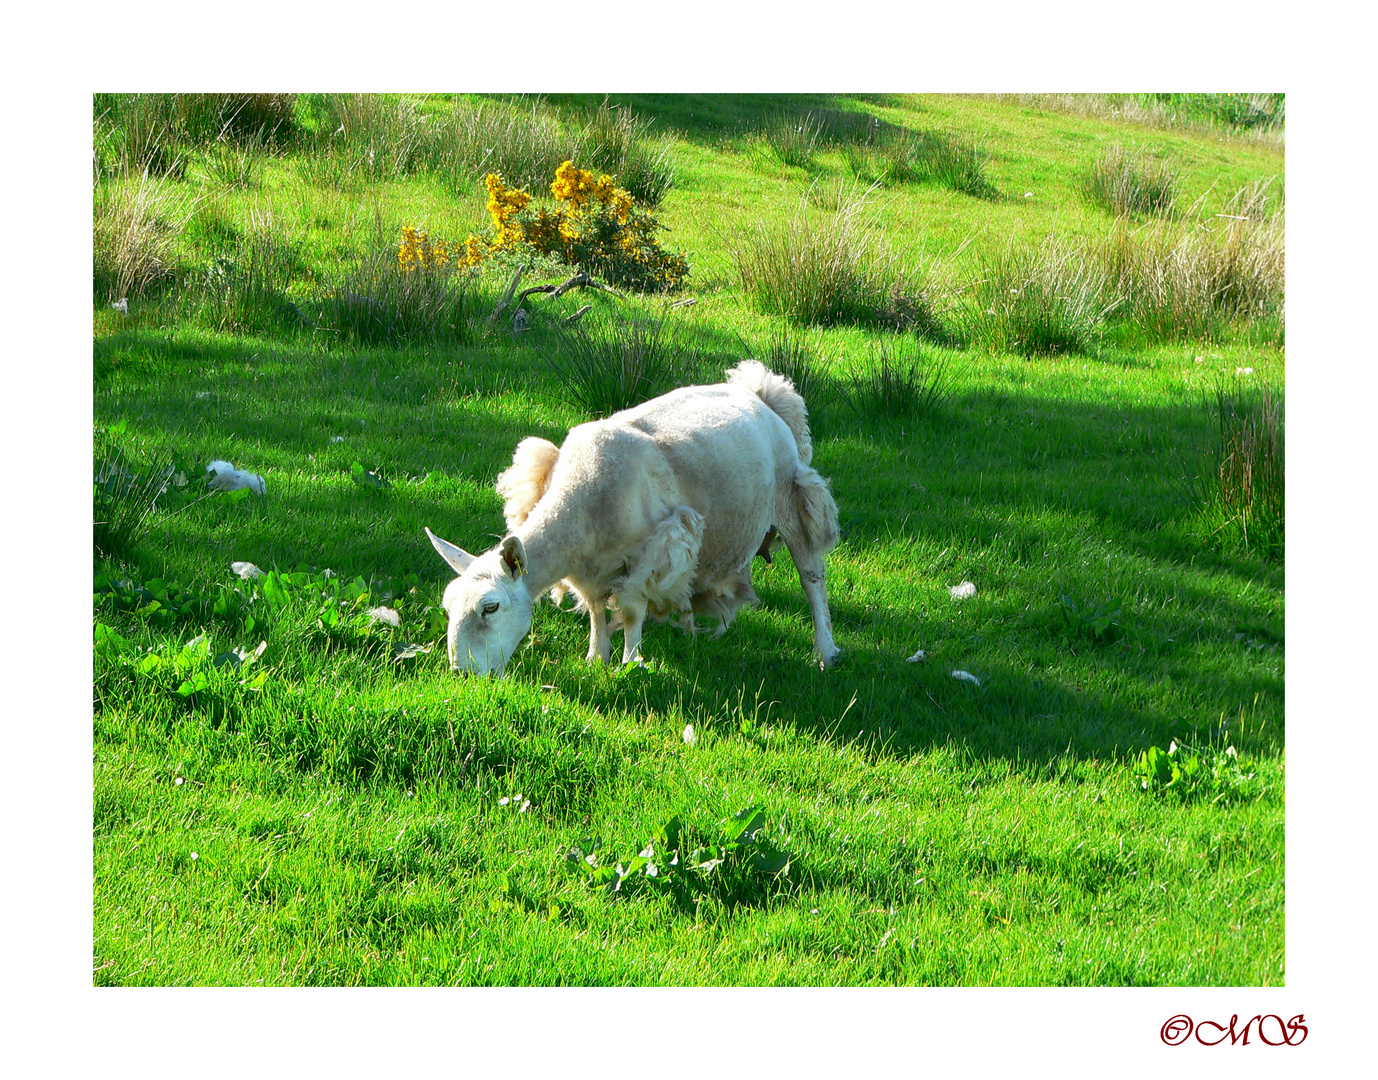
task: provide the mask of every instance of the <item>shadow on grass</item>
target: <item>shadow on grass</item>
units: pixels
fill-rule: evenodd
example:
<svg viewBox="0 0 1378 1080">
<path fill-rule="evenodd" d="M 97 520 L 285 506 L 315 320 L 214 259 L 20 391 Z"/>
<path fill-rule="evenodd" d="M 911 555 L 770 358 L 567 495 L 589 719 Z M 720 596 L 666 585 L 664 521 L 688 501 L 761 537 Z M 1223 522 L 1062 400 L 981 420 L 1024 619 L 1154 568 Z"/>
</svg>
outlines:
<svg viewBox="0 0 1378 1080">
<path fill-rule="evenodd" d="M 849 653 L 832 672 L 815 669 L 806 604 L 789 559 L 754 570 L 763 609 L 745 612 L 725 637 L 689 639 L 666 627 L 652 627 L 645 648 L 664 668 L 622 680 L 582 674 L 588 624 L 579 616 L 543 611 L 514 675 L 547 681 L 589 706 L 683 714 L 697 725 L 735 730 L 753 703 L 801 731 L 875 746 L 876 752 L 904 756 L 947 743 L 1041 767 L 1063 757 L 1120 755 L 1203 730 L 1264 695 L 1279 718 L 1269 735 L 1280 746 L 1283 679 L 1246 650 L 1281 648 L 1282 565 L 1200 546 L 1184 529 L 1193 510 L 1177 471 L 1188 441 L 1210 423 L 1196 402 L 1150 407 L 1047 397 L 1012 389 L 958 395 L 919 421 L 874 421 L 829 401 L 813 403 L 820 436 L 815 463 L 833 482 L 845 536 L 829 572 L 837 639 Z M 182 441 L 190 452 L 226 457 L 268 475 L 267 499 L 229 507 L 211 503 L 154 521 L 139 561 L 148 574 L 186 583 L 241 558 L 268 567 L 327 566 L 346 576 L 416 572 L 437 596 L 449 576 L 421 532 L 424 525 L 473 551 L 489 548 L 504 527 L 492 481 L 522 436 L 536 434 L 560 443 L 568 426 L 531 401 L 559 402 L 560 386 L 526 349 L 303 352 L 190 336 L 125 335 L 103 347 L 150 355 L 151 375 L 118 374 L 95 395 L 98 421 L 136 416 L 142 438 Z M 1124 592 L 1125 636 L 1114 644 L 1096 644 L 1062 632 L 1058 599 L 1063 590 L 1089 599 Z M 704 366 L 728 367 L 745 353 L 737 336 L 698 328 L 692 346 Z M 379 493 L 349 482 L 353 459 L 390 477 L 395 487 Z M 203 369 L 234 373 L 201 400 L 195 385 Z M 958 606 L 946 590 L 965 578 L 978 582 L 978 598 Z M 971 670 L 982 686 L 952 679 L 953 669 Z M 904 662 L 920 647 L 930 654 L 928 663 Z"/>
<path fill-rule="evenodd" d="M 706 146 L 715 146 L 725 139 L 745 135 L 765 120 L 778 115 L 798 115 L 817 110 L 851 111 L 846 100 L 837 95 L 825 94 L 608 94 L 610 104 L 630 107 L 635 114 L 653 121 L 655 131 L 670 131 L 684 140 Z M 553 106 L 575 113 L 592 114 L 604 99 L 604 94 L 556 94 L 546 98 Z"/>
</svg>

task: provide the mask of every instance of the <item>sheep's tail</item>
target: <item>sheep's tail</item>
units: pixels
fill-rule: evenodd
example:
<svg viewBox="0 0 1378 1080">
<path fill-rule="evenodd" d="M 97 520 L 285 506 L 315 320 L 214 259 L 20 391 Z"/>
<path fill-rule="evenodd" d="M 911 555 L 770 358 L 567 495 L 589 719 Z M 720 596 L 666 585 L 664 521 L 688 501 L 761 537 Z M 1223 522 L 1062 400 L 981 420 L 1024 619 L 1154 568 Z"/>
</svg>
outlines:
<svg viewBox="0 0 1378 1080">
<path fill-rule="evenodd" d="M 522 440 L 516 448 L 511 466 L 497 477 L 495 485 L 496 491 L 505 500 L 504 513 L 508 530 L 513 531 L 524 522 L 549 487 L 551 475 L 559 454 L 559 448 L 547 440 L 533 436 Z"/>
<path fill-rule="evenodd" d="M 727 372 L 728 381 L 740 384 L 753 392 L 784 421 L 794 435 L 800 460 L 805 466 L 811 462 L 812 446 L 806 403 L 789 379 L 771 371 L 758 361 L 744 360 Z"/>
</svg>

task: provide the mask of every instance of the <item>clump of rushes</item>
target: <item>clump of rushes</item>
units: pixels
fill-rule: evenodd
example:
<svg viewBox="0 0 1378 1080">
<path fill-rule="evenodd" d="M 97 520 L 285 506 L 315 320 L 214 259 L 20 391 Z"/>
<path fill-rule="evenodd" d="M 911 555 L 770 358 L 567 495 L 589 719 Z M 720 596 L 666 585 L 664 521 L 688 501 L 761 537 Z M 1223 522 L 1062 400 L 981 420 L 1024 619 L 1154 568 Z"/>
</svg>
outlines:
<svg viewBox="0 0 1378 1080">
<path fill-rule="evenodd" d="M 1012 248 L 986 265 L 969 318 L 970 337 L 995 351 L 1013 352 L 1028 356 L 1069 352 L 1085 352 L 1100 341 L 1107 317 L 1118 303 L 1110 289 L 1106 271 L 1092 259 L 1082 247 L 1071 246 L 1051 237 L 1037 248 Z"/>
<path fill-rule="evenodd" d="M 1223 539 L 1236 539 L 1243 547 L 1269 555 L 1282 555 L 1285 545 L 1285 432 L 1283 399 L 1266 386 L 1258 393 L 1248 394 L 1238 387 L 1231 388 L 1217 387 L 1215 405 L 1217 429 L 1211 471 L 1207 484 L 1208 503 L 1221 520 L 1213 535 Z"/>
<path fill-rule="evenodd" d="M 318 327 L 346 339 L 369 345 L 424 340 L 443 340 L 462 342 L 468 340 L 472 304 L 469 275 L 458 273 L 454 260 L 439 261 L 426 235 L 411 230 L 410 243 L 416 254 L 409 270 L 404 270 L 390 251 L 375 252 L 366 257 L 357 269 L 321 299 Z M 404 248 L 409 242 L 404 234 Z"/>
<path fill-rule="evenodd" d="M 1281 213 L 1268 213 L 1268 185 L 1251 185 L 1234 194 L 1221 214 L 1197 220 L 1199 213 L 1190 214 L 1191 225 L 1162 221 L 1135 227 L 1121 220 L 1097 250 L 1113 293 L 1121 299 L 1116 319 L 1132 324 L 1150 341 L 1215 338 L 1229 325 L 1281 318 L 1284 300 L 1285 270 L 1284 222 Z"/>
<path fill-rule="evenodd" d="M 650 142 L 650 121 L 636 115 L 626 108 L 612 107 L 605 99 L 580 133 L 578 156 L 591 167 L 613 175 L 618 186 L 649 207 L 658 205 L 673 183 L 674 174 L 667 142 L 653 147 Z"/>
<path fill-rule="evenodd" d="M 794 217 L 782 225 L 761 225 L 736 245 L 731 253 L 744 288 L 758 312 L 783 316 L 803 325 L 917 326 L 920 330 L 935 321 L 924 288 L 901 269 L 895 256 L 872 236 L 866 202 L 876 185 L 861 190 L 840 188 L 834 209 L 812 212 L 806 195 Z"/>
<path fill-rule="evenodd" d="M 672 388 L 685 374 L 685 352 L 677 336 L 666 327 L 665 319 L 640 319 L 575 326 L 561 333 L 555 349 L 546 353 L 546 362 L 587 416 L 603 416 L 649 399 Z"/>
<path fill-rule="evenodd" d="M 530 193 L 508 187 L 497 173 L 486 176 L 487 207 L 492 223 L 492 236 L 487 238 L 470 235 L 461 245 L 430 240 L 423 254 L 405 229 L 397 263 L 404 274 L 417 269 L 478 266 L 497 254 L 528 251 L 541 256 L 554 256 L 613 285 L 647 293 L 676 290 L 690 270 L 683 254 L 662 249 L 655 233 L 663 227 L 651 213 L 634 205 L 633 197 L 607 174 L 597 176 L 566 161 L 558 168 L 550 191 L 559 205 L 553 212 L 542 206 L 533 207 Z"/>
<path fill-rule="evenodd" d="M 797 168 L 809 168 L 812 164 L 814 153 L 824 144 L 824 132 L 818 116 L 812 113 L 799 116 L 780 114 L 770 118 L 759 127 L 754 134 L 753 140 L 785 165 Z"/>
<path fill-rule="evenodd" d="M 1118 216 L 1134 214 L 1171 215 L 1175 207 L 1177 175 L 1166 161 L 1143 154 L 1130 153 L 1123 146 L 1115 145 L 1106 150 L 1095 162 L 1083 180 L 1082 191 L 1088 201 Z"/>
<path fill-rule="evenodd" d="M 276 329 L 295 329 L 304 325 L 303 313 L 286 295 L 294 278 L 307 272 L 298 247 L 273 229 L 270 221 L 263 224 L 238 240 L 233 249 L 214 258 L 205 275 L 205 289 L 217 328 L 237 332 L 261 332 Z"/>
<path fill-rule="evenodd" d="M 986 159 L 975 142 L 940 132 L 913 132 L 898 128 L 876 127 L 871 138 L 862 143 L 844 145 L 842 152 L 845 164 L 859 181 L 889 185 L 909 183 L 933 183 L 977 198 L 995 198 L 998 191 L 985 173 Z"/>
<path fill-rule="evenodd" d="M 141 297 L 174 275 L 181 234 L 196 210 L 196 200 L 182 189 L 145 173 L 136 179 L 120 179 L 96 183 L 94 190 L 93 241 L 93 290 L 97 299 L 110 303 Z"/>
<path fill-rule="evenodd" d="M 949 393 L 946 362 L 929 351 L 913 338 L 899 338 L 882 342 L 869 353 L 859 369 L 853 376 L 847 394 L 850 403 L 859 416 L 916 419 L 933 411 Z"/>
<path fill-rule="evenodd" d="M 810 408 L 828 396 L 825 389 L 827 375 L 810 343 L 801 335 L 783 328 L 776 328 L 758 351 L 758 357 L 770 370 L 789 379 Z"/>
</svg>

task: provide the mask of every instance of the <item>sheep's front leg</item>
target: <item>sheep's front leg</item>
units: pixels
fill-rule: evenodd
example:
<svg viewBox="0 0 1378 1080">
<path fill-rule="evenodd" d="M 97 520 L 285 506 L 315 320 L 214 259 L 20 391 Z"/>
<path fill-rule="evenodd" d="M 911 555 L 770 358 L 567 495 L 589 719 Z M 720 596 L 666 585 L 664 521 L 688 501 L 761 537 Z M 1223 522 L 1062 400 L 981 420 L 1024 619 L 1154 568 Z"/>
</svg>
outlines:
<svg viewBox="0 0 1378 1080">
<path fill-rule="evenodd" d="M 619 601 L 619 607 L 622 614 L 624 635 L 623 664 L 640 660 L 640 644 L 646 611 L 646 606 L 644 602 L 629 603 L 624 601 Z"/>
<path fill-rule="evenodd" d="M 825 667 L 831 666 L 841 652 L 834 641 L 825 580 L 825 565 L 823 556 L 805 551 L 796 552 L 791 549 L 803 590 L 810 606 L 814 629 L 815 645 Z"/>
<path fill-rule="evenodd" d="M 591 629 L 589 650 L 586 658 L 589 662 L 600 661 L 607 664 L 611 655 L 611 645 L 610 636 L 606 621 L 605 603 L 602 599 L 589 603 Z"/>
</svg>

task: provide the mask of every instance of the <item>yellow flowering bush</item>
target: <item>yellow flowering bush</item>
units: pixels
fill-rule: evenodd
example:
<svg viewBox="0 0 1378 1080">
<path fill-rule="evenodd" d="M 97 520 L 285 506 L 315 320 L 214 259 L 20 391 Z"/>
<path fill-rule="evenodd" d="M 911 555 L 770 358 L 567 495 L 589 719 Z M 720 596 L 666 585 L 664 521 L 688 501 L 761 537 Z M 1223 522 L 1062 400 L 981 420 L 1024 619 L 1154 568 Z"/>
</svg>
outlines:
<svg viewBox="0 0 1378 1080">
<path fill-rule="evenodd" d="M 405 273 L 476 266 L 498 252 L 526 248 L 587 271 L 611 284 L 647 293 L 677 289 L 690 270 L 683 254 L 662 249 L 656 234 L 664 228 L 649 211 L 636 207 L 631 195 L 606 174 L 597 176 L 566 161 L 558 167 L 550 190 L 559 207 L 531 206 L 531 195 L 523 190 L 508 188 L 496 173 L 486 176 L 487 210 L 492 221 L 492 237 L 469 236 L 462 244 L 447 244 L 411 227 L 404 228 L 398 254 L 399 269 Z"/>
<path fill-rule="evenodd" d="M 433 245 L 427 233 L 405 225 L 402 230 L 402 241 L 398 254 L 399 269 L 406 273 L 416 270 L 436 270 L 444 268 L 451 259 L 452 254 L 444 239 L 437 239 Z"/>
</svg>

